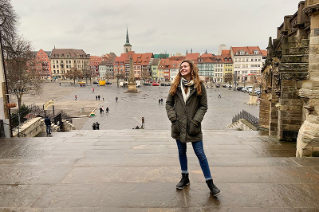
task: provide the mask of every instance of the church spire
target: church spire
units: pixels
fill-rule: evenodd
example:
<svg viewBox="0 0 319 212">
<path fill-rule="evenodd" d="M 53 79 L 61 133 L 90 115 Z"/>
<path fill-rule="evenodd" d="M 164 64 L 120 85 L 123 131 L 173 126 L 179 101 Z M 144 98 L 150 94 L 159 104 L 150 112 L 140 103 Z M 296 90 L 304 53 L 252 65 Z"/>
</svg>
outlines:
<svg viewBox="0 0 319 212">
<path fill-rule="evenodd" d="M 128 27 L 127 29 L 126 42 L 126 44 L 129 44 L 129 38 L 128 31 Z"/>
</svg>

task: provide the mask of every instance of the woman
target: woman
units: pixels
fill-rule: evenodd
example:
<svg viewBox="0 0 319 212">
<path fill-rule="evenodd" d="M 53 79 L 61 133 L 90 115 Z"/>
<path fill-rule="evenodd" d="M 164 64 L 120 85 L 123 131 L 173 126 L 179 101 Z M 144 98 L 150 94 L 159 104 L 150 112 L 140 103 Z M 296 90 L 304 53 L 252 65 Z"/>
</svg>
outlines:
<svg viewBox="0 0 319 212">
<path fill-rule="evenodd" d="M 211 175 L 210 170 L 206 156 L 204 152 L 202 138 L 201 123 L 207 110 L 207 99 L 205 85 L 200 81 L 197 68 L 191 60 L 183 60 L 180 66 L 180 70 L 173 83 L 169 92 L 166 103 L 166 108 L 168 117 L 172 124 L 171 131 L 171 135 L 176 141 L 178 147 L 180 164 L 182 173 L 182 177 L 180 181 L 176 186 L 177 189 L 181 189 L 190 184 L 187 162 L 187 157 L 186 153 L 187 147 L 186 143 L 191 142 L 196 155 L 197 156 L 207 184 L 211 193 L 215 196 L 221 192 L 214 184 Z"/>
</svg>

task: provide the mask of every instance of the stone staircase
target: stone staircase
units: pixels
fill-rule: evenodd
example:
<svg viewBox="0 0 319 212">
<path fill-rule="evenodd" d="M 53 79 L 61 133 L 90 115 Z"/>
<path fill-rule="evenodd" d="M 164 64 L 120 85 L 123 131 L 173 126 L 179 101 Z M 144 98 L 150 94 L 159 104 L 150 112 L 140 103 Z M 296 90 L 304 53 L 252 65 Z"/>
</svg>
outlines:
<svg viewBox="0 0 319 212">
<path fill-rule="evenodd" d="M 0 211 L 40 211 L 47 212 L 60 211 L 64 212 L 75 211 L 91 212 L 96 211 L 131 211 L 135 212 L 146 211 L 156 212 L 163 211 L 226 211 L 230 212 L 301 211 L 318 211 L 319 205 L 319 158 L 295 158 L 295 143 L 281 143 L 261 132 L 251 131 L 236 131 L 232 130 L 218 131 L 204 130 L 204 147 L 215 183 L 223 192 L 216 198 L 211 196 L 207 187 L 198 162 L 189 143 L 188 160 L 191 184 L 182 191 L 178 191 L 174 188 L 180 177 L 180 171 L 175 141 L 170 136 L 170 132 L 165 130 L 98 130 L 96 131 L 75 131 L 59 133 L 53 133 L 51 137 L 20 138 L 0 139 Z"/>
</svg>

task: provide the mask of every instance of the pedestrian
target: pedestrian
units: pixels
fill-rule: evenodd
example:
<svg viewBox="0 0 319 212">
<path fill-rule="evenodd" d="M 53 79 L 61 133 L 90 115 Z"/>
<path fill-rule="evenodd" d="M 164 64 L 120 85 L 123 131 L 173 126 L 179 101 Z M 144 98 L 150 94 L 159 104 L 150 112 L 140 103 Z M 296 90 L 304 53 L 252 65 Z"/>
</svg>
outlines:
<svg viewBox="0 0 319 212">
<path fill-rule="evenodd" d="M 99 110 L 100 110 L 100 114 L 102 114 L 102 110 L 103 112 L 102 107 L 100 107 Z"/>
<path fill-rule="evenodd" d="M 100 102 L 100 95 L 98 95 L 98 99 Z"/>
<path fill-rule="evenodd" d="M 96 95 L 96 100 L 97 102 L 97 98 L 98 98 Z"/>
<path fill-rule="evenodd" d="M 219 92 L 218 98 L 221 98 L 221 94 Z"/>
<path fill-rule="evenodd" d="M 107 114 L 109 112 L 109 108 L 107 106 L 106 111 Z"/>
<path fill-rule="evenodd" d="M 77 100 L 77 95 L 75 95 L 75 100 Z"/>
<path fill-rule="evenodd" d="M 96 124 L 94 122 L 92 125 L 92 129 L 95 130 L 96 130 Z"/>
<path fill-rule="evenodd" d="M 49 118 L 48 117 L 47 115 L 44 121 L 46 126 L 46 131 L 47 135 L 51 134 L 51 122 Z"/>
<path fill-rule="evenodd" d="M 103 100 L 104 102 L 104 98 L 103 96 Z"/>
<path fill-rule="evenodd" d="M 142 122 L 141 129 L 144 129 L 144 125 L 145 121 L 143 116 L 142 118 Z"/>
<path fill-rule="evenodd" d="M 163 104 L 163 99 L 161 97 L 160 102 L 161 100 L 161 104 Z"/>
<path fill-rule="evenodd" d="M 118 97 L 115 98 L 116 102 L 118 101 Z"/>
<path fill-rule="evenodd" d="M 187 143 L 191 142 L 194 151 L 198 159 L 208 187 L 213 196 L 217 196 L 221 191 L 214 185 L 209 166 L 208 161 L 204 152 L 202 136 L 201 123 L 207 110 L 207 97 L 205 85 L 199 78 L 198 69 L 191 60 L 183 60 L 180 66 L 180 70 L 175 79 L 172 85 L 167 98 L 166 103 L 167 116 L 171 122 L 171 134 L 172 138 L 176 139 L 179 155 L 179 160 L 181 168 L 181 174 L 182 176 L 180 181 L 176 186 L 177 189 L 181 189 L 190 184 L 186 153 L 187 147 Z"/>
<path fill-rule="evenodd" d="M 94 88 L 92 86 L 92 91 L 94 94 Z"/>
<path fill-rule="evenodd" d="M 101 125 L 97 122 L 95 123 L 96 129 L 97 130 L 99 130 L 99 125 Z"/>
<path fill-rule="evenodd" d="M 159 99 L 159 104 L 161 104 L 161 99 Z"/>
<path fill-rule="evenodd" d="M 102 112 L 104 112 L 104 107 L 102 105 Z"/>
</svg>

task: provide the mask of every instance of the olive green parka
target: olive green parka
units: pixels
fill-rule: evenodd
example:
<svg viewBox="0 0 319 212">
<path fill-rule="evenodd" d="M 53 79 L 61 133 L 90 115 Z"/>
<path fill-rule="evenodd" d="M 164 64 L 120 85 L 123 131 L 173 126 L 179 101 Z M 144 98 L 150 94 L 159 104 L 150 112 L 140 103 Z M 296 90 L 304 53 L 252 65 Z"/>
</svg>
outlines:
<svg viewBox="0 0 319 212">
<path fill-rule="evenodd" d="M 167 98 L 166 105 L 167 116 L 172 123 L 171 128 L 171 134 L 172 138 L 180 140 L 183 143 L 190 142 L 194 142 L 202 140 L 202 136 L 201 123 L 207 110 L 207 98 L 205 85 L 201 81 L 201 86 L 202 94 L 200 95 L 197 94 L 197 90 L 194 86 L 190 87 L 190 95 L 185 104 L 183 97 L 180 83 L 174 96 L 169 94 Z"/>
</svg>

